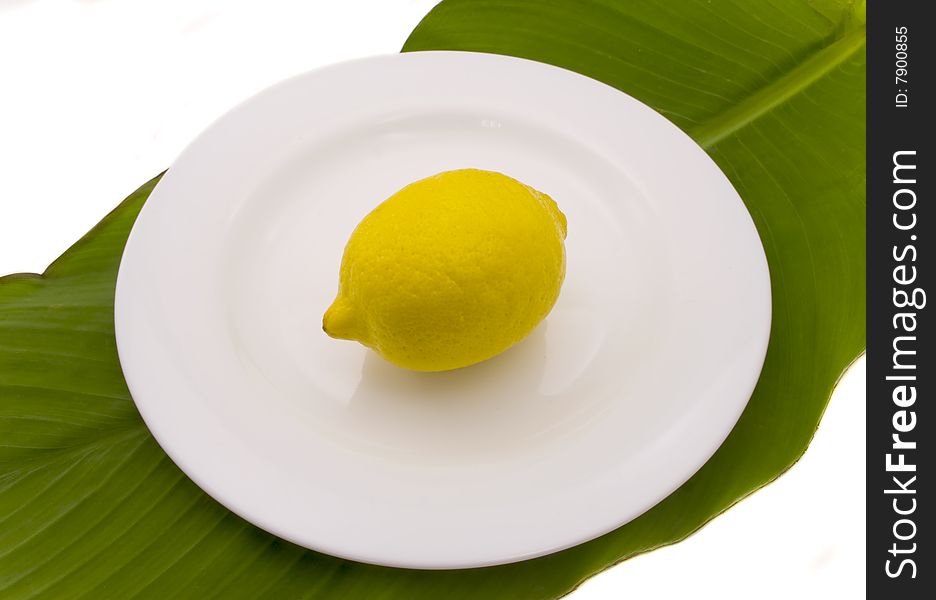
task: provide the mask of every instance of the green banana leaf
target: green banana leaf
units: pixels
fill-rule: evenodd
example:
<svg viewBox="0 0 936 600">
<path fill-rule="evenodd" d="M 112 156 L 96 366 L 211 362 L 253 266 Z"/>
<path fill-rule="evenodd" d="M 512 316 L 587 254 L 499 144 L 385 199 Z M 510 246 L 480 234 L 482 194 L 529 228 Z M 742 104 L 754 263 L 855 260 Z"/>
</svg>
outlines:
<svg viewBox="0 0 936 600">
<path fill-rule="evenodd" d="M 747 204 L 765 244 L 773 285 L 773 330 L 763 374 L 746 411 L 724 445 L 691 480 L 645 515 L 601 538 L 557 554 L 517 564 L 474 570 L 424 572 L 364 565 L 304 550 L 259 530 L 221 507 L 186 478 L 158 447 L 137 414 L 121 374 L 115 347 L 112 312 L 116 271 L 127 234 L 156 180 L 143 185 L 41 275 L 16 274 L 0 279 L 0 598 L 228 598 L 535 599 L 560 597 L 589 576 L 623 559 L 682 539 L 790 467 L 806 450 L 839 375 L 864 349 L 864 271 L 864 5 L 838 0 L 445 0 L 421 22 L 403 50 L 451 49 L 509 54 L 563 66 L 608 83 L 656 108 L 699 142 L 727 174 Z"/>
</svg>

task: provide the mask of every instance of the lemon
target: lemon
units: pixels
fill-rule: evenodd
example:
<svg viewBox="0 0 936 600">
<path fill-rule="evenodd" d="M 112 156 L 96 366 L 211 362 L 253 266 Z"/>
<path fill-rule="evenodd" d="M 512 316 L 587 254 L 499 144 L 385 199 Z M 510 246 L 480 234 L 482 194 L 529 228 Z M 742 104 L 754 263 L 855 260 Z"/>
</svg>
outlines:
<svg viewBox="0 0 936 600">
<path fill-rule="evenodd" d="M 323 317 L 323 330 L 333 338 L 357 340 L 397 366 L 420 371 L 440 371 L 468 366 L 497 355 L 527 336 L 549 312 L 557 299 L 565 273 L 566 218 L 549 196 L 503 174 L 484 170 L 466 169 L 444 172 L 410 184 L 380 204 L 357 225 L 343 252 L 338 295 Z"/>
</svg>

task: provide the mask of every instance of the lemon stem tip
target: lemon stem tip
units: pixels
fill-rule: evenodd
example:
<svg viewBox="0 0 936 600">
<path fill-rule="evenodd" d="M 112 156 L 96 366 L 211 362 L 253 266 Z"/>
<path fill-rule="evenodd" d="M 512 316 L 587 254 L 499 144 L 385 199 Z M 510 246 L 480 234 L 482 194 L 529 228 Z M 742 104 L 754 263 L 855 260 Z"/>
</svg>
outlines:
<svg viewBox="0 0 936 600">
<path fill-rule="evenodd" d="M 359 338 L 357 327 L 357 320 L 352 307 L 345 299 L 339 296 L 326 311 L 323 317 L 322 327 L 325 333 L 331 337 L 338 339 L 355 340 Z"/>
</svg>

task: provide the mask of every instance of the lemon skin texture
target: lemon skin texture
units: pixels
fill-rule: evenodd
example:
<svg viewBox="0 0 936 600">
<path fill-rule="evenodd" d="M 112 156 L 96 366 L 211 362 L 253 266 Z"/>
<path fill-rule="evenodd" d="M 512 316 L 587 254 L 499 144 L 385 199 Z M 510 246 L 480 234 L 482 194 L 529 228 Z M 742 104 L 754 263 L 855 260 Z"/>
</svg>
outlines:
<svg viewBox="0 0 936 600">
<path fill-rule="evenodd" d="M 558 298 L 565 273 L 566 218 L 549 196 L 500 173 L 473 169 L 444 172 L 410 184 L 380 204 L 359 223 L 347 243 L 341 263 L 338 295 L 323 317 L 323 328 L 330 337 L 358 341 L 399 367 L 420 371 L 439 371 L 465 367 L 493 357 L 520 341 L 546 317 Z"/>
</svg>

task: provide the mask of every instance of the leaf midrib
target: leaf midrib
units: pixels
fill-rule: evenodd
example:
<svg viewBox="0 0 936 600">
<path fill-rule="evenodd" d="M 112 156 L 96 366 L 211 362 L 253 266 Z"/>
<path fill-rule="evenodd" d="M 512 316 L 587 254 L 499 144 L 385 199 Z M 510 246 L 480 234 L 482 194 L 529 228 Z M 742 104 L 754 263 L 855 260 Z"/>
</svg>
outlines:
<svg viewBox="0 0 936 600">
<path fill-rule="evenodd" d="M 823 48 L 770 84 L 712 119 L 687 132 L 702 148 L 708 149 L 784 103 L 801 92 L 849 59 L 864 46 L 866 37 L 865 27 L 860 27 L 850 31 L 834 42 Z"/>
</svg>

